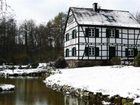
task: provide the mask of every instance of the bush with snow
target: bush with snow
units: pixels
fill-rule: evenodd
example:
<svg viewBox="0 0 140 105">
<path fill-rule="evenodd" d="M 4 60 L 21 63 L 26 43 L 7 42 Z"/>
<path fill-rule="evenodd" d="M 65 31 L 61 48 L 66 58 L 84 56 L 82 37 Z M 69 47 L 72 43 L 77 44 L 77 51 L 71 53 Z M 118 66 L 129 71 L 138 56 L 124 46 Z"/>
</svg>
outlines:
<svg viewBox="0 0 140 105">
<path fill-rule="evenodd" d="M 36 63 L 32 63 L 31 66 L 33 68 L 37 68 L 39 65 L 39 63 L 35 62 Z"/>
<path fill-rule="evenodd" d="M 113 57 L 111 60 L 111 64 L 114 65 L 120 65 L 121 64 L 121 60 L 120 57 Z"/>
<path fill-rule="evenodd" d="M 63 57 L 59 57 L 55 62 L 54 65 L 56 68 L 66 68 L 68 66 L 67 63 Z"/>
</svg>

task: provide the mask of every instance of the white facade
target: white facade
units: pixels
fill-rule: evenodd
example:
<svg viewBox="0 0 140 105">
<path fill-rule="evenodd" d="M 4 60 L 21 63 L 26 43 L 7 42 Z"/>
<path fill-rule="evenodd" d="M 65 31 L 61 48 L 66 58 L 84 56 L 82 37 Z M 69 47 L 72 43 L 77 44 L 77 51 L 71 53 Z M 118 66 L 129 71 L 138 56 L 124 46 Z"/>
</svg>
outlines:
<svg viewBox="0 0 140 105">
<path fill-rule="evenodd" d="M 116 56 L 121 58 L 122 59 L 133 59 L 136 54 L 140 51 L 140 26 L 137 22 L 137 24 L 135 28 L 133 23 L 132 28 L 129 23 L 129 27 L 123 26 L 118 26 L 112 25 L 112 22 L 110 25 L 98 24 L 81 24 L 80 25 L 78 21 L 82 22 L 82 18 L 78 18 L 77 15 L 77 13 L 79 17 L 78 11 L 77 10 L 75 14 L 74 11 L 74 9 L 70 9 L 69 12 L 66 26 L 65 30 L 64 41 L 64 55 L 66 60 L 110 60 L 111 58 Z M 76 55 L 73 56 L 73 48 L 76 48 Z M 73 30 L 76 30 L 76 37 L 73 37 Z M 69 37 L 67 40 L 66 35 L 70 36 Z M 90 20 L 89 18 L 87 21 Z M 120 12 L 119 14 L 122 12 L 118 11 Z M 124 12 L 123 10 L 122 14 Z M 132 19 L 131 22 L 133 22 Z M 80 9 L 79 7 L 78 10 Z M 65 51 L 68 50 L 67 52 Z M 88 37 L 87 35 L 88 33 Z"/>
</svg>

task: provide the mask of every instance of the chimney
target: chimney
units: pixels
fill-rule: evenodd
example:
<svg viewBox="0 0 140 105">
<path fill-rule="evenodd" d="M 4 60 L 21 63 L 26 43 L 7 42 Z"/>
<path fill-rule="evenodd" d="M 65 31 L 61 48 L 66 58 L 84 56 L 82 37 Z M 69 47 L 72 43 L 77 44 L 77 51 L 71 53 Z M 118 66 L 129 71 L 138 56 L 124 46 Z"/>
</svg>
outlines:
<svg viewBox="0 0 140 105">
<path fill-rule="evenodd" d="M 98 3 L 93 3 L 93 10 L 94 12 L 98 12 Z"/>
</svg>

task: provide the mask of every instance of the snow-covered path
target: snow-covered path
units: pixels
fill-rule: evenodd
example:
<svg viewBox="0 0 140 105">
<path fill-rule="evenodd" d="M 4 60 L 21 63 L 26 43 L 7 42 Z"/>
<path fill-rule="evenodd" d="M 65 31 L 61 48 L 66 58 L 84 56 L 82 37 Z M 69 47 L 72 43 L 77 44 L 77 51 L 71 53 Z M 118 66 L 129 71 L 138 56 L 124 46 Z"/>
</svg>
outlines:
<svg viewBox="0 0 140 105">
<path fill-rule="evenodd" d="M 139 67 L 127 66 L 122 67 L 120 66 L 97 66 L 95 67 L 78 68 L 68 69 L 62 69 L 61 72 L 63 73 L 59 74 L 51 75 L 50 77 L 46 78 L 45 83 L 51 85 L 52 85 L 55 83 L 61 85 L 67 85 L 71 86 L 75 88 L 79 88 L 87 90 L 93 92 L 102 92 L 102 94 L 107 95 L 113 96 L 115 95 L 119 95 L 123 97 L 127 97 L 136 99 L 134 101 L 140 103 L 140 69 Z"/>
</svg>

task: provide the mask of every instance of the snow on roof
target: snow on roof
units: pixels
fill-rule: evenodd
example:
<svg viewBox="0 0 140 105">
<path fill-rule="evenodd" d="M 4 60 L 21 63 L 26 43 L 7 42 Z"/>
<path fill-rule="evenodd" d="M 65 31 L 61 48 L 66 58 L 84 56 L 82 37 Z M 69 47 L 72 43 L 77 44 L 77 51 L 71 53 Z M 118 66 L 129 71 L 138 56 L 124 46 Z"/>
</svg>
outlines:
<svg viewBox="0 0 140 105">
<path fill-rule="evenodd" d="M 72 10 L 78 23 L 80 24 L 91 25 L 103 25 L 112 26 L 127 27 L 135 27 L 140 28 L 140 25 L 136 20 L 132 14 L 131 14 L 127 11 L 115 10 L 99 9 L 99 11 L 97 12 L 93 11 L 93 9 L 91 8 L 83 8 L 71 7 L 70 9 Z"/>
</svg>

